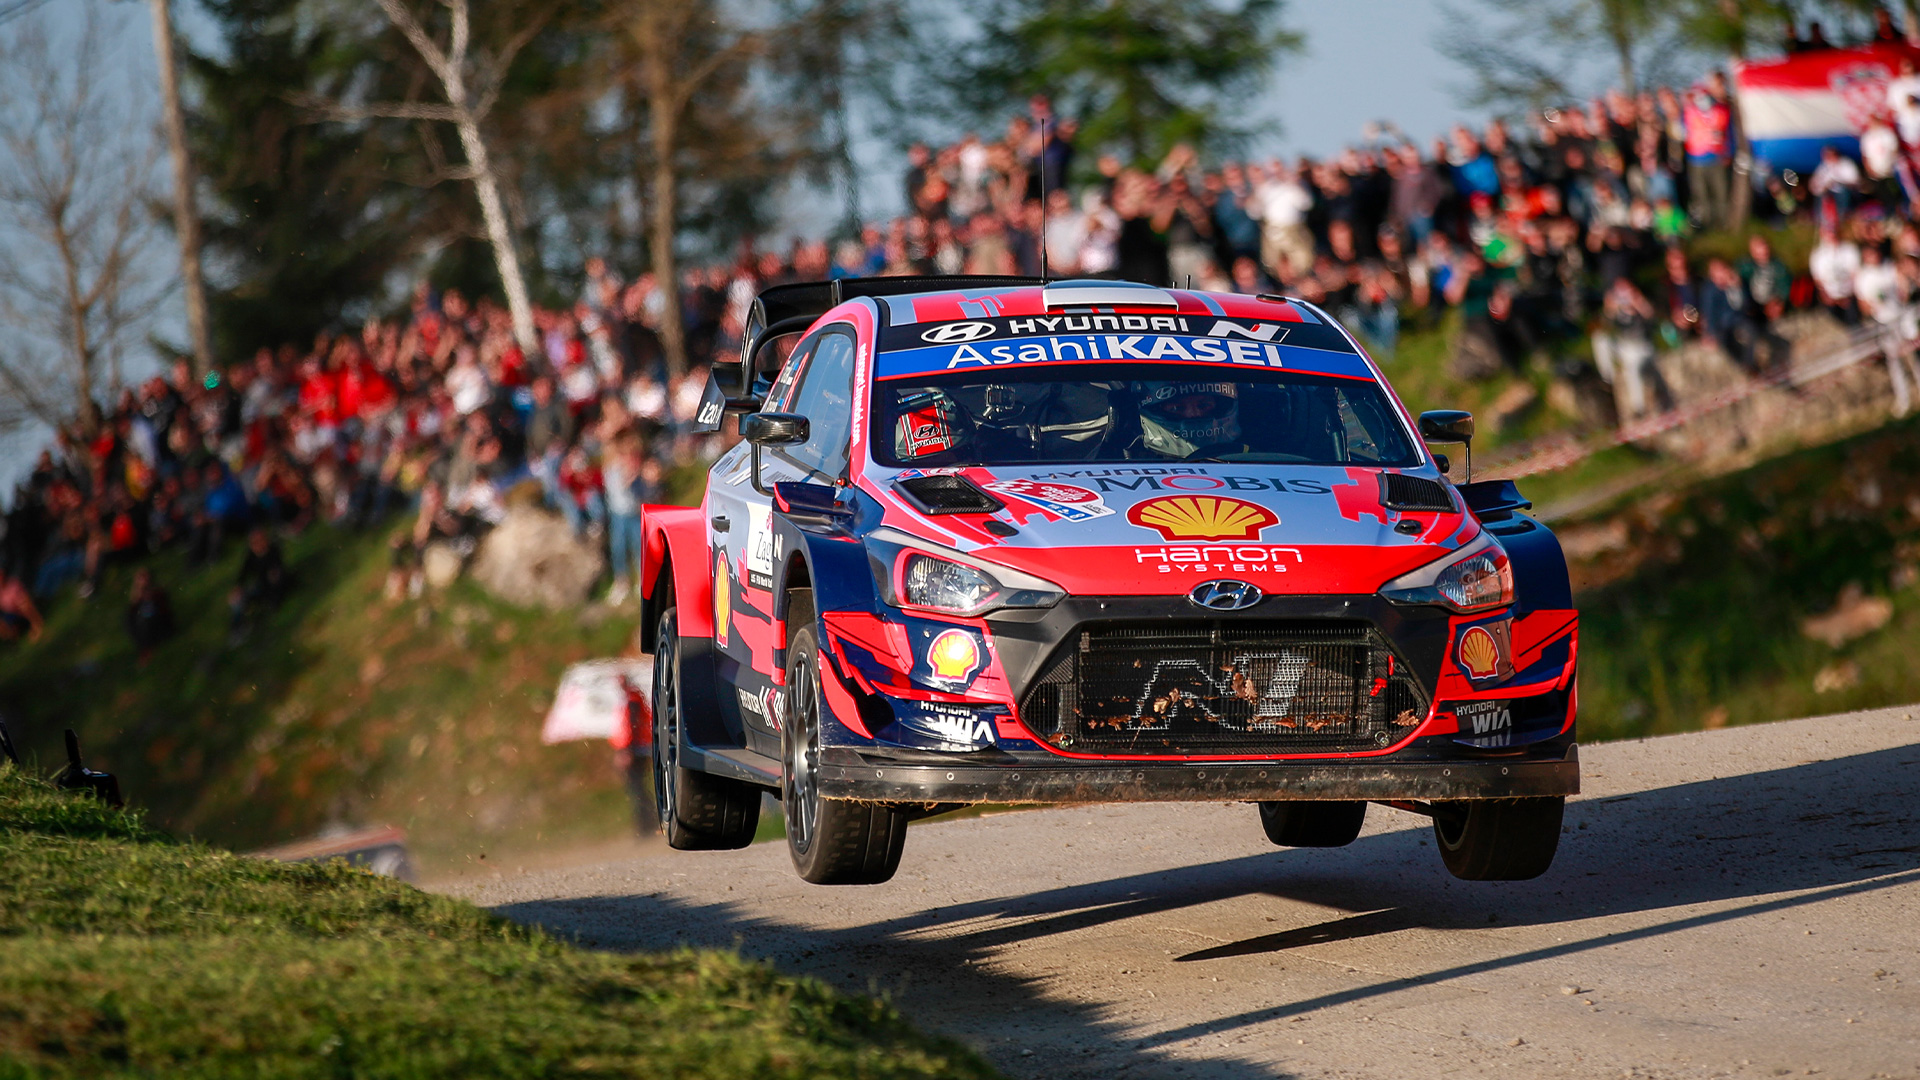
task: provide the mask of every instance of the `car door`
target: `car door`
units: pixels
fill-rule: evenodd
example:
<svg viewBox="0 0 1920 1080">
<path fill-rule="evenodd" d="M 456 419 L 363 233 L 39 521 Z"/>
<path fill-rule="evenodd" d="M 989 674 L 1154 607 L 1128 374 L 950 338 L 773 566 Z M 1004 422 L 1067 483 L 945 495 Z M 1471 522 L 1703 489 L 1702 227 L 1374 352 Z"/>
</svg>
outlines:
<svg viewBox="0 0 1920 1080">
<path fill-rule="evenodd" d="M 773 702 L 772 570 L 776 558 L 771 499 L 752 487 L 750 447 L 742 443 L 722 458 L 712 471 L 708 497 L 709 537 L 714 554 L 714 620 L 723 708 L 736 709 L 749 748 L 778 754 L 778 727 Z M 850 440 L 853 341 L 851 328 L 836 326 L 816 333 L 797 347 L 764 399 L 763 410 L 821 416 L 806 444 L 762 451 L 762 484 L 807 479 L 824 482 L 825 469 L 844 471 Z"/>
</svg>

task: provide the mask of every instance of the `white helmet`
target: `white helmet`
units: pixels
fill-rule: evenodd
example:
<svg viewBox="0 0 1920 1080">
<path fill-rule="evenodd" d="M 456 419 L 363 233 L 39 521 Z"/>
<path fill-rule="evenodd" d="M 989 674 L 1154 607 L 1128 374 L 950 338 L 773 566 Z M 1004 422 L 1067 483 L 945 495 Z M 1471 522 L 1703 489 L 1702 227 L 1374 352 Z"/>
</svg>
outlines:
<svg viewBox="0 0 1920 1080">
<path fill-rule="evenodd" d="M 1231 382 L 1169 382 L 1148 385 L 1139 405 L 1144 444 L 1151 450 L 1172 457 L 1185 458 L 1207 447 L 1239 442 L 1242 434 L 1238 418 L 1238 385 Z"/>
</svg>

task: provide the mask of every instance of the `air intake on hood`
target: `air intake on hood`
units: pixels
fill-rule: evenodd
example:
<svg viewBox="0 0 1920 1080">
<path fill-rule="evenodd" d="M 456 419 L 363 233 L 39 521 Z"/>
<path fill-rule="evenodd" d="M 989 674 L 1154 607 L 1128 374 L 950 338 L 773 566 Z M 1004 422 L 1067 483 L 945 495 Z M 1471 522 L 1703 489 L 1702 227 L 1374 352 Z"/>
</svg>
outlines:
<svg viewBox="0 0 1920 1080">
<path fill-rule="evenodd" d="M 1381 502 L 1386 508 L 1395 510 L 1448 512 L 1454 510 L 1454 506 L 1444 486 L 1434 480 L 1397 473 L 1382 473 L 1381 478 L 1382 485 Z"/>
<path fill-rule="evenodd" d="M 927 515 L 974 513 L 992 513 L 1004 508 L 1005 503 L 982 489 L 965 477 L 953 475 L 929 475 L 898 481 L 894 486 L 914 508 Z"/>
</svg>

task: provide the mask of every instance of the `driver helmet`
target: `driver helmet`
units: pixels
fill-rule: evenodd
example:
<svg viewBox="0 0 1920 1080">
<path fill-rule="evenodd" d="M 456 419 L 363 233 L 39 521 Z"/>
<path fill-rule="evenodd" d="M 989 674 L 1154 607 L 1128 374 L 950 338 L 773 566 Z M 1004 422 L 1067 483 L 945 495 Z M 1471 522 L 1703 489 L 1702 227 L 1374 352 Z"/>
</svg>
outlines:
<svg viewBox="0 0 1920 1080">
<path fill-rule="evenodd" d="M 1144 444 L 1156 452 L 1174 457 L 1187 457 L 1206 447 L 1240 442 L 1242 431 L 1238 418 L 1238 385 L 1231 382 L 1168 382 L 1148 385 L 1139 404 Z"/>
<path fill-rule="evenodd" d="M 952 399 L 944 391 L 930 390 L 911 395 L 902 401 L 894 432 L 894 453 L 897 460 L 908 461 L 956 450 L 965 441 Z"/>
</svg>

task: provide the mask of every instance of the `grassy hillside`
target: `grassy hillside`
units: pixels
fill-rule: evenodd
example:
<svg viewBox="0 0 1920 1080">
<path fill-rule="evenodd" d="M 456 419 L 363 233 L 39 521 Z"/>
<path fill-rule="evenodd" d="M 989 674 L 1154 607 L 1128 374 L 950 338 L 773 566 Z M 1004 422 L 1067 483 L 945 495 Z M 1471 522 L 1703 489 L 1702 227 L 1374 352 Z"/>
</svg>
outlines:
<svg viewBox="0 0 1920 1080">
<path fill-rule="evenodd" d="M 132 817 L 0 767 L 0 1073 L 0 1077 L 101 1077 L 173 1075 L 204 1077 L 990 1077 L 992 1071 L 965 1048 L 913 1032 L 884 1002 L 840 996 L 812 980 L 786 978 L 734 956 L 709 952 L 620 957 L 580 951 L 461 903 L 344 867 L 271 864 L 167 840 Z"/>
<path fill-rule="evenodd" d="M 1556 527 L 1572 548 L 1589 555 L 1575 564 L 1576 592 L 1583 613 L 1581 661 L 1582 728 L 1588 738 L 1624 737 L 1920 701 L 1920 420 L 1911 419 L 1845 441 L 1780 457 L 1757 467 Z M 1819 640 L 1805 632 L 1809 619 L 1829 636 Z"/>
<path fill-rule="evenodd" d="M 237 645 L 229 642 L 225 594 L 237 571 L 238 549 L 213 569 L 189 571 L 175 555 L 153 563 L 157 577 L 171 592 L 181 634 L 141 665 L 122 625 L 129 571 L 113 570 L 91 601 L 65 594 L 48 612 L 48 632 L 38 644 L 0 646 L 0 711 L 45 771 L 61 762 L 60 727 L 77 728 L 91 764 L 120 773 L 124 789 L 166 829 L 242 849 L 303 836 L 330 824 L 393 824 L 407 828 L 416 859 L 429 873 L 492 852 L 619 836 L 630 819 L 604 743 L 541 746 L 537 732 L 559 675 L 572 661 L 620 653 L 630 632 L 631 613 L 598 608 L 555 614 L 523 610 L 493 601 L 469 581 L 419 601 L 386 602 L 380 592 L 387 559 L 384 537 L 313 528 L 286 547 L 297 586 L 284 606 Z"/>
</svg>

